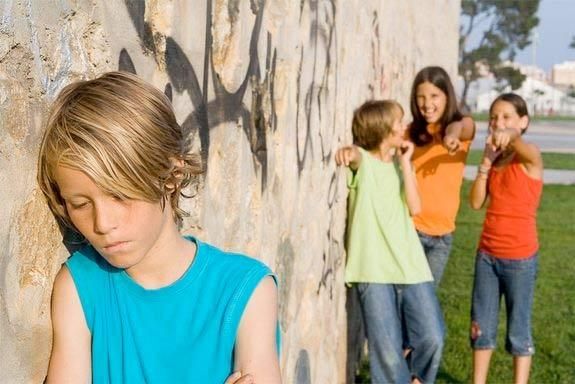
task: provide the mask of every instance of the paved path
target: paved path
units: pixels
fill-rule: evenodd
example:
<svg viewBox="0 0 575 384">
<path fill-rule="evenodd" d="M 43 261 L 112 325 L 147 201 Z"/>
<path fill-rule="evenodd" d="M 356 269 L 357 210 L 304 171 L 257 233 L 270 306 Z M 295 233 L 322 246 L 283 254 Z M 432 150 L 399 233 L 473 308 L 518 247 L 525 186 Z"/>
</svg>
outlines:
<svg viewBox="0 0 575 384">
<path fill-rule="evenodd" d="M 542 152 L 570 153 L 575 155 L 575 121 L 564 121 L 550 122 L 546 121 L 531 123 L 528 130 L 525 134 L 525 139 L 538 145 Z M 575 170 L 562 170 L 544 169 L 544 183 L 549 184 L 575 184 Z M 487 122 L 477 122 L 477 129 L 476 136 L 472 145 L 472 149 L 482 149 L 484 145 L 487 132 Z M 476 176 L 477 166 L 466 166 L 464 176 L 467 179 L 473 180 Z"/>
<path fill-rule="evenodd" d="M 545 184 L 556 184 L 575 185 L 575 171 L 571 170 L 555 170 L 545 169 L 543 179 Z M 474 180 L 477 172 L 477 166 L 465 166 L 464 178 L 470 180 Z"/>
<path fill-rule="evenodd" d="M 531 123 L 524 137 L 528 141 L 536 143 L 542 152 L 575 153 L 575 121 L 566 121 L 550 122 L 546 121 L 544 122 L 537 122 Z M 487 132 L 487 122 L 476 122 L 477 129 L 476 136 L 472 145 L 472 149 L 482 149 L 484 145 Z"/>
</svg>

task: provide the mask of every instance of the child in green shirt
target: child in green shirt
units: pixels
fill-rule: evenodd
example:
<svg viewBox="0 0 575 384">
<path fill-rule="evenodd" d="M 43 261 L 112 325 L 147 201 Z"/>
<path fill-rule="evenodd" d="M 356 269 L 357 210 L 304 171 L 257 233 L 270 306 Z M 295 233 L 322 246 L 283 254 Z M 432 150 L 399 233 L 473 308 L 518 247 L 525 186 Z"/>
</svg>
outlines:
<svg viewBox="0 0 575 384">
<path fill-rule="evenodd" d="M 335 155 L 337 164 L 349 166 L 348 186 L 349 190 L 348 205 L 347 261 L 345 275 L 346 283 L 353 283 L 358 293 L 368 341 L 372 383 L 390 382 L 397 383 L 434 383 L 441 359 L 445 329 L 442 315 L 433 284 L 433 278 L 411 217 L 419 212 L 420 204 L 415 177 L 411 164 L 411 158 L 414 148 L 412 143 L 404 139 L 403 109 L 397 102 L 390 100 L 366 102 L 354 112 L 352 127 L 354 145 L 340 148 Z M 403 334 L 408 336 L 412 350 L 408 359 L 403 357 Z"/>
</svg>

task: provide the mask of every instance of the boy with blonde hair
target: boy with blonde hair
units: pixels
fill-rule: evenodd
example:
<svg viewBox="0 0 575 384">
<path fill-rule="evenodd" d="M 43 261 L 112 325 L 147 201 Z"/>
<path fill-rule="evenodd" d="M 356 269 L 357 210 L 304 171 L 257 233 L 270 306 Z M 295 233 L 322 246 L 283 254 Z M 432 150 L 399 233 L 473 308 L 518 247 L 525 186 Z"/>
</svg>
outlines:
<svg viewBox="0 0 575 384">
<path fill-rule="evenodd" d="M 196 157 L 190 154 L 190 144 L 176 120 L 170 103 L 166 96 L 134 75 L 112 71 L 93 80 L 76 82 L 64 88 L 52 106 L 39 153 L 38 181 L 55 216 L 86 239 L 88 244 L 73 254 L 57 274 L 52 295 L 53 345 L 47 379 L 48 383 L 79 382 L 218 383 L 245 383 L 255 381 L 270 383 L 280 383 L 277 349 L 277 292 L 272 272 L 263 264 L 246 256 L 227 253 L 194 238 L 181 236 L 177 227 L 184 213 L 178 205 L 181 192 L 202 169 Z M 238 374 L 229 376 L 235 370 L 244 373 L 243 378 Z"/>
</svg>

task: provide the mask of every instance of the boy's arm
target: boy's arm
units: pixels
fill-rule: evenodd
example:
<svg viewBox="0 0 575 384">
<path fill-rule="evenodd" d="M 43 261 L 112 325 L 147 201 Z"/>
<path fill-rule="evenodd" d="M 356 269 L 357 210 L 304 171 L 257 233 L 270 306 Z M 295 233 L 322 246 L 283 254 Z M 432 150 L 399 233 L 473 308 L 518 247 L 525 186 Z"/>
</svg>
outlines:
<svg viewBox="0 0 575 384">
<path fill-rule="evenodd" d="M 411 216 L 415 216 L 421 212 L 421 203 L 419 193 L 418 193 L 416 177 L 411 164 L 411 158 L 414 148 L 414 144 L 408 141 L 404 141 L 402 145 L 399 149 L 400 153 L 399 158 L 403 176 L 405 196 L 409 211 Z"/>
<path fill-rule="evenodd" d="M 336 151 L 335 158 L 336 164 L 339 166 L 349 166 L 354 172 L 359 168 L 361 161 L 361 153 L 356 145 L 352 145 L 350 146 L 346 146 L 342 147 Z"/>
<path fill-rule="evenodd" d="M 281 383 L 280 371 L 276 343 L 276 334 L 278 317 L 277 310 L 277 287 L 272 277 L 268 276 L 262 280 L 253 293 L 248 303 L 239 325 L 235 348 L 235 363 L 234 370 L 243 376 L 250 375 L 254 383 Z"/>
<path fill-rule="evenodd" d="M 472 118 L 468 116 L 464 116 L 461 120 L 452 122 L 446 127 L 445 136 L 443 140 L 444 145 L 450 153 L 456 152 L 459 148 L 461 144 L 461 141 L 468 141 L 473 139 L 475 135 L 475 124 Z"/>
<path fill-rule="evenodd" d="M 71 275 L 67 268 L 63 266 L 58 273 L 55 279 L 52 295 L 51 311 L 53 334 L 53 342 L 46 383 L 91 383 L 91 339 L 90 332 L 87 326 L 77 291 Z"/>
</svg>

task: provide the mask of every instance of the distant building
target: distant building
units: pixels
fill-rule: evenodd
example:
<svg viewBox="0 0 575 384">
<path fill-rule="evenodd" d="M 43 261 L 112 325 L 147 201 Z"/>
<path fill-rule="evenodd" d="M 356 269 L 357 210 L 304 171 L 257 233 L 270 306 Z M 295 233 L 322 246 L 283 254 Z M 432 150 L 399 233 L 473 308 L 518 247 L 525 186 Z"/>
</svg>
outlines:
<svg viewBox="0 0 575 384">
<path fill-rule="evenodd" d="M 563 84 L 555 86 L 550 84 L 547 75 L 544 70 L 535 66 L 527 65 L 523 65 L 516 63 L 504 63 L 518 69 L 527 77 L 520 88 L 516 90 L 511 90 L 509 86 L 505 87 L 501 92 L 513 92 L 518 94 L 524 98 L 528 105 L 530 115 L 534 116 L 539 115 L 575 115 L 575 98 L 570 96 L 571 92 L 568 86 Z M 467 103 L 472 112 L 487 112 L 492 101 L 501 93 L 497 89 L 497 84 L 493 75 L 489 73 L 471 84 L 468 92 Z M 575 85 L 575 62 L 570 62 L 572 73 Z M 458 82 L 459 94 L 461 94 L 462 84 L 461 77 Z"/>
<path fill-rule="evenodd" d="M 503 63 L 504 65 L 512 67 L 519 70 L 522 74 L 526 76 L 543 82 L 548 82 L 549 80 L 548 74 L 541 68 L 534 65 L 526 65 L 508 61 Z"/>
<path fill-rule="evenodd" d="M 567 61 L 560 64 L 553 65 L 552 70 L 552 83 L 557 85 L 564 86 L 575 86 L 575 61 Z"/>
<path fill-rule="evenodd" d="M 520 88 L 512 91 L 523 97 L 528 105 L 529 112 L 531 116 L 568 115 L 575 115 L 575 98 L 568 97 L 567 93 L 545 82 L 529 77 L 527 77 Z M 499 94 L 496 90 L 492 89 L 478 95 L 473 106 L 476 112 L 487 112 L 492 102 Z M 506 92 L 512 92 L 509 86 L 503 91 Z"/>
</svg>

